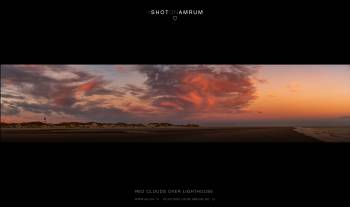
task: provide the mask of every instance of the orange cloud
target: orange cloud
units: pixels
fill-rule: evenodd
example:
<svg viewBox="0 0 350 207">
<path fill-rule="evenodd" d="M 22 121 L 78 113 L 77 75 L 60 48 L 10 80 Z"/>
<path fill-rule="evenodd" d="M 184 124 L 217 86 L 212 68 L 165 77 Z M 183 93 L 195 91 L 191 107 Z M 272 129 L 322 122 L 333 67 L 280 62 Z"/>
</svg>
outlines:
<svg viewBox="0 0 350 207">
<path fill-rule="evenodd" d="M 195 91 L 191 91 L 184 95 L 180 95 L 179 97 L 187 101 L 192 103 L 197 109 L 200 109 L 203 105 L 202 106 L 204 99 L 204 97 L 202 97 Z"/>
<path fill-rule="evenodd" d="M 191 103 L 195 106 L 197 110 L 205 110 L 210 109 L 214 110 L 220 108 L 224 106 L 235 105 L 235 100 L 240 93 L 243 92 L 241 95 L 242 99 L 244 97 L 246 92 L 251 95 L 248 96 L 252 98 L 253 88 L 245 91 L 239 84 L 242 84 L 242 87 L 247 86 L 252 86 L 250 80 L 246 79 L 247 80 L 242 82 L 239 80 L 235 81 L 226 77 L 227 76 L 221 76 L 214 73 L 210 73 L 199 71 L 193 71 L 185 73 L 184 77 L 181 82 L 182 86 L 186 90 L 179 90 L 182 92 L 177 95 L 181 98 Z M 184 94 L 183 91 L 188 91 Z"/>
<path fill-rule="evenodd" d="M 90 81 L 80 85 L 76 90 L 79 92 L 83 92 L 86 93 L 90 91 L 98 85 L 98 82 L 95 80 L 91 80 L 93 81 Z"/>
</svg>

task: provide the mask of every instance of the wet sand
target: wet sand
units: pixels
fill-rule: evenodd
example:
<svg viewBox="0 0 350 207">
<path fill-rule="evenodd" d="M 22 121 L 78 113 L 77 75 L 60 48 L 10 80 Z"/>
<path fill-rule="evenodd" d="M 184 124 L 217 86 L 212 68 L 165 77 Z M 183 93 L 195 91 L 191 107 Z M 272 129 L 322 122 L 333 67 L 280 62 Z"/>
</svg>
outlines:
<svg viewBox="0 0 350 207">
<path fill-rule="evenodd" d="M 293 127 L 222 127 L 218 128 L 208 127 L 200 127 L 196 128 L 137 128 L 91 129 L 1 129 L 1 141 L 4 142 L 144 142 L 148 143 L 150 142 L 161 143 L 166 142 L 170 143 L 177 142 L 198 142 L 202 143 L 211 142 L 215 143 L 216 142 L 319 142 L 319 140 L 309 137 L 295 131 Z"/>
</svg>

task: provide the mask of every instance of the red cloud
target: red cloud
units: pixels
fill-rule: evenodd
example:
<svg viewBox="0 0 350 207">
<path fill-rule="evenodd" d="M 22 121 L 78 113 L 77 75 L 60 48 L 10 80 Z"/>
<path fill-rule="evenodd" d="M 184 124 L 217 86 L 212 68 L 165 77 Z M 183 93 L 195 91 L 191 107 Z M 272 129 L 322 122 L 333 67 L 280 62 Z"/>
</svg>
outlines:
<svg viewBox="0 0 350 207">
<path fill-rule="evenodd" d="M 148 90 L 144 97 L 148 99 L 153 99 L 153 105 L 167 110 L 172 109 L 178 112 L 185 112 L 184 115 L 190 115 L 190 113 L 209 112 L 214 112 L 233 113 L 241 110 L 248 105 L 251 101 L 255 99 L 255 89 L 252 76 L 256 71 L 248 67 L 237 66 L 231 65 L 218 68 L 214 66 L 185 66 L 167 66 L 166 68 L 145 66 L 146 67 L 139 70 L 147 75 L 147 81 L 145 82 L 148 86 Z"/>
<path fill-rule="evenodd" d="M 181 107 L 181 106 L 174 102 L 168 101 L 163 101 L 159 103 L 159 106 L 167 108 L 167 107 L 175 109 L 180 111 L 184 109 Z"/>
<path fill-rule="evenodd" d="M 99 83 L 95 80 L 93 80 L 82 84 L 76 89 L 78 92 L 82 92 L 86 93 L 90 91 L 99 85 Z"/>
</svg>

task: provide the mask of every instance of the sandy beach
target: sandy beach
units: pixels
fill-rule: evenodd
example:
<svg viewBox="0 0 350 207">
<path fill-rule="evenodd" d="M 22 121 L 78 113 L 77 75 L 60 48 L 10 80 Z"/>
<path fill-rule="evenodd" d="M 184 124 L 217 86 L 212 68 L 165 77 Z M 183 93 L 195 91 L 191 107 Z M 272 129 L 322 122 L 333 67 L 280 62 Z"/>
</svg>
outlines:
<svg viewBox="0 0 350 207">
<path fill-rule="evenodd" d="M 212 143 L 219 142 L 317 142 L 321 141 L 294 131 L 294 127 L 207 127 L 199 127 L 197 128 L 142 128 L 98 129 L 2 129 L 1 133 L 2 137 L 2 142 L 139 142 L 168 143 L 185 142 L 204 143 L 208 142 Z"/>
</svg>

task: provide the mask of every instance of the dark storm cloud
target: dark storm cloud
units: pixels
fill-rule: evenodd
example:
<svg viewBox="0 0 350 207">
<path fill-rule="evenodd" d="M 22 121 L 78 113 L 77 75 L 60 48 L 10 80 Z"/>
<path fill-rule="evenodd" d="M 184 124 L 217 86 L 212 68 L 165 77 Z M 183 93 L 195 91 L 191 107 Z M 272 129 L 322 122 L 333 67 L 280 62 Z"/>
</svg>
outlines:
<svg viewBox="0 0 350 207">
<path fill-rule="evenodd" d="M 34 97 L 51 98 L 59 92 L 63 90 L 67 92 L 68 87 L 65 85 L 79 81 L 86 81 L 94 77 L 89 74 L 80 71 L 76 71 L 68 66 L 60 65 L 37 65 L 33 66 L 19 65 L 3 65 L 2 68 L 1 79 L 3 83 L 15 85 L 20 88 L 23 93 L 30 95 Z M 44 75 L 45 71 L 49 71 L 49 70 L 62 72 L 63 71 L 68 71 L 77 77 L 76 80 L 66 79 L 59 80 L 52 77 Z M 73 90 L 73 86 L 68 89 Z"/>
<path fill-rule="evenodd" d="M 146 75 L 147 79 L 145 83 L 149 88 L 142 98 L 147 99 L 153 99 L 153 105 L 162 108 L 169 110 L 173 109 L 179 112 L 204 112 L 208 110 L 232 113 L 238 112 L 250 104 L 255 98 L 255 88 L 252 81 L 252 76 L 257 72 L 254 68 L 246 66 L 234 65 L 172 65 L 168 66 L 153 65 L 140 66 L 139 71 Z"/>
<path fill-rule="evenodd" d="M 146 76 L 145 89 L 129 83 L 118 89 L 108 88 L 109 82 L 94 73 L 89 73 L 81 69 L 67 65 L 3 65 L 1 76 L 1 89 L 8 89 L 1 97 L 10 103 L 1 102 L 5 106 L 4 114 L 14 114 L 24 111 L 48 115 L 56 114 L 69 115 L 87 120 L 100 121 L 127 121 L 137 120 L 136 112 L 141 112 L 139 116 L 147 114 L 151 119 L 154 114 L 161 113 L 157 119 L 161 119 L 163 115 L 169 117 L 164 113 L 169 113 L 170 117 L 189 117 L 197 113 L 240 113 L 255 99 L 255 88 L 252 80 L 256 70 L 250 67 L 237 65 L 146 65 L 136 66 L 137 70 Z M 112 95 L 120 98 L 126 94 L 136 96 L 142 104 L 135 104 L 123 107 L 125 111 L 115 106 L 107 106 L 97 97 L 90 97 L 94 95 Z M 106 100 L 111 97 L 102 97 Z M 27 99 L 19 98 L 23 96 Z"/>
<path fill-rule="evenodd" d="M 32 96 L 38 98 L 58 99 L 58 102 L 61 102 L 66 105 L 70 105 L 75 101 L 73 97 L 76 91 L 83 91 L 87 96 L 96 95 L 103 95 L 110 94 L 118 96 L 124 95 L 119 91 L 108 89 L 106 87 L 107 82 L 99 77 L 66 65 L 2 65 L 1 81 L 7 84 L 11 84 L 21 88 L 21 92 Z M 65 77 L 58 79 L 53 76 L 59 75 L 65 72 L 72 77 Z M 46 74 L 51 72 L 56 72 L 50 76 Z"/>
<path fill-rule="evenodd" d="M 54 113 L 71 115 L 92 120 L 116 120 L 121 117 L 127 120 L 128 114 L 116 108 L 107 108 L 101 107 L 97 104 L 87 100 L 86 101 L 89 108 L 76 104 L 80 101 L 77 95 L 89 96 L 96 95 L 113 95 L 119 97 L 125 94 L 117 89 L 110 89 L 106 88 L 107 82 L 100 77 L 77 69 L 67 65 L 2 65 L 1 76 L 2 90 L 10 86 L 17 87 L 20 94 L 24 94 L 33 101 L 42 98 L 47 99 L 38 103 L 32 103 L 28 101 L 19 101 L 25 98 L 17 94 L 1 94 L 2 102 L 2 106 L 1 115 L 12 115 L 19 113 L 19 109 L 35 113 L 40 113 L 48 115 Z M 18 99 L 11 101 L 9 99 Z"/>
</svg>

